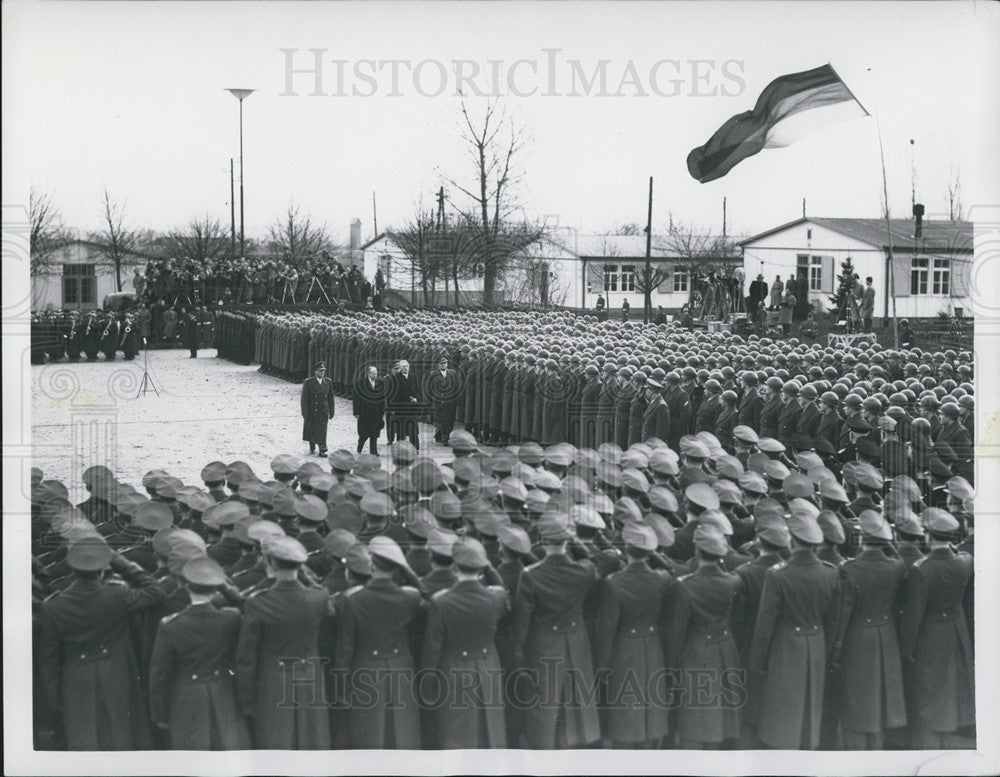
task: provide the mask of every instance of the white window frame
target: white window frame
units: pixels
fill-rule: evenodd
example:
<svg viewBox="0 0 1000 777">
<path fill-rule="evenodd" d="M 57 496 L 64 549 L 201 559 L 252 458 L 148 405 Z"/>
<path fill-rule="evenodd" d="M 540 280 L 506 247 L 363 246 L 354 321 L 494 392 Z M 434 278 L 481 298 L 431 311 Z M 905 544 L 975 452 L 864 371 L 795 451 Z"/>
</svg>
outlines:
<svg viewBox="0 0 1000 777">
<path fill-rule="evenodd" d="M 618 266 L 611 264 L 604 264 L 604 292 L 618 292 Z"/>
<path fill-rule="evenodd" d="M 951 287 L 951 260 L 944 258 L 934 258 L 931 263 L 931 294 L 935 296 L 949 296 Z"/>
<path fill-rule="evenodd" d="M 689 291 L 690 285 L 690 274 L 687 267 L 675 266 L 673 270 L 673 293 L 685 293 Z"/>
<path fill-rule="evenodd" d="M 621 265 L 620 281 L 621 291 L 626 292 L 634 292 L 636 289 L 635 281 L 636 277 L 635 265 Z"/>
<path fill-rule="evenodd" d="M 910 288 L 911 296 L 927 296 L 929 291 L 929 267 L 930 263 L 928 257 L 914 257 L 911 261 L 911 277 Z"/>
</svg>

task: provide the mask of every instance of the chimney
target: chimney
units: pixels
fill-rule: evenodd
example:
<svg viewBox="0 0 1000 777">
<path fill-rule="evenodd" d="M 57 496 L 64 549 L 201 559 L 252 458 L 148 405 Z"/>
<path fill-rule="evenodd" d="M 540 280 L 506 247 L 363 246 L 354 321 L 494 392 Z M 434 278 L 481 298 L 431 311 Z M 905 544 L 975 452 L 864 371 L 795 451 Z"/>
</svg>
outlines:
<svg viewBox="0 0 1000 777">
<path fill-rule="evenodd" d="M 352 251 L 359 250 L 361 243 L 361 223 L 360 219 L 356 218 L 351 220 L 350 225 L 350 244 L 349 246 Z"/>
<path fill-rule="evenodd" d="M 925 210 L 924 206 L 919 203 L 913 203 L 913 215 L 915 219 L 915 230 L 914 235 L 917 240 L 922 239 L 922 221 Z"/>
</svg>

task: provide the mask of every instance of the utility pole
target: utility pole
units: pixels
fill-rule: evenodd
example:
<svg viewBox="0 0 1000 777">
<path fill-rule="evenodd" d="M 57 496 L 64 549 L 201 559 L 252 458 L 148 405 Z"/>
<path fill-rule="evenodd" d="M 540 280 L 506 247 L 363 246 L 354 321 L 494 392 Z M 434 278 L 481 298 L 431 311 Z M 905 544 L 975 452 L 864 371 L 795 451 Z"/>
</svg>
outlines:
<svg viewBox="0 0 1000 777">
<path fill-rule="evenodd" d="M 234 258 L 236 255 L 236 242 L 235 219 L 235 197 L 234 174 L 234 161 L 231 157 L 230 162 L 230 173 L 231 195 L 230 199 L 231 209 L 231 253 Z"/>
<path fill-rule="evenodd" d="M 645 260 L 644 281 L 643 285 L 644 293 L 644 323 L 649 323 L 651 310 L 652 273 L 651 264 L 651 241 L 653 198 L 653 177 L 650 175 L 649 182 L 647 224 L 645 229 L 646 235 Z"/>
<path fill-rule="evenodd" d="M 378 237 L 379 233 L 378 229 L 377 216 L 376 195 L 374 189 L 372 195 L 373 213 L 374 237 Z"/>
<path fill-rule="evenodd" d="M 722 206 L 723 215 L 722 226 L 722 237 L 725 238 L 727 233 L 727 203 L 726 198 L 724 196 Z"/>
</svg>

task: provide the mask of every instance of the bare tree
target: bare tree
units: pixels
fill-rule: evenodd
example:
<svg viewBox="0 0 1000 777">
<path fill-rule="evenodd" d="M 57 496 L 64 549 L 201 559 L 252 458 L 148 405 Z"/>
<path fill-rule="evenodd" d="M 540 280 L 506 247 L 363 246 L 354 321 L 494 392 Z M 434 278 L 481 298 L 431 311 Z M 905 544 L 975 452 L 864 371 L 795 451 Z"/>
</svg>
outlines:
<svg viewBox="0 0 1000 777">
<path fill-rule="evenodd" d="M 120 292 L 122 288 L 122 269 L 134 263 L 142 256 L 143 235 L 140 231 L 131 229 L 127 225 L 127 220 L 125 203 L 112 198 L 107 188 L 105 187 L 102 201 L 104 228 L 93 234 L 92 239 L 101 255 L 105 258 L 107 265 L 113 268 L 115 274 L 116 290 Z"/>
<path fill-rule="evenodd" d="M 688 270 L 691 280 L 689 284 L 689 301 L 692 293 L 696 289 L 697 279 L 711 271 L 725 271 L 740 264 L 739 254 L 733 241 L 727 237 L 713 233 L 709 230 L 677 222 L 672 219 L 667 234 L 654 238 L 654 245 L 661 253 L 679 260 L 679 265 Z M 666 273 L 654 272 L 650 282 L 659 278 L 654 286 L 666 280 Z M 640 281 L 637 276 L 637 286 Z"/>
<path fill-rule="evenodd" d="M 961 187 L 960 170 L 957 166 L 953 166 L 950 171 L 948 187 L 949 215 L 952 222 L 964 220 L 964 211 L 961 194 Z"/>
<path fill-rule="evenodd" d="M 435 238 L 440 233 L 432 212 L 423 212 L 422 201 L 417 204 L 415 217 L 400 228 L 387 230 L 387 236 L 402 252 L 405 258 L 403 271 L 409 271 L 415 285 L 420 284 L 423 305 L 433 304 L 433 297 L 437 280 L 445 275 L 447 271 L 446 264 L 450 251 L 446 249 L 447 243 Z"/>
<path fill-rule="evenodd" d="M 179 263 L 206 269 L 230 253 L 230 233 L 217 220 L 213 220 L 206 216 L 202 219 L 193 219 L 185 229 L 170 232 L 160 241 L 161 251 Z"/>
<path fill-rule="evenodd" d="M 268 250 L 281 255 L 285 260 L 293 263 L 306 259 L 317 257 L 324 251 L 333 252 L 336 248 L 326 225 L 315 225 L 309 216 L 302 215 L 298 206 L 290 203 L 285 216 L 268 227 Z"/>
<path fill-rule="evenodd" d="M 32 187 L 29 196 L 29 215 L 31 227 L 30 236 L 30 258 L 29 275 L 33 278 L 52 274 L 57 271 L 54 262 L 54 257 L 59 248 L 63 247 L 69 240 L 69 231 L 63 226 L 61 216 L 49 193 L 39 191 Z"/>
<path fill-rule="evenodd" d="M 483 274 L 483 303 L 493 304 L 497 287 L 512 257 L 539 238 L 544 230 L 521 216 L 516 191 L 520 181 L 519 164 L 526 142 L 526 133 L 516 126 L 497 100 L 490 100 L 481 119 L 472 117 L 464 97 L 461 102 L 462 134 L 475 172 L 470 183 L 460 183 L 454 178 L 447 178 L 449 184 L 464 195 L 464 203 L 450 202 L 460 215 L 464 225 L 473 230 Z"/>
</svg>

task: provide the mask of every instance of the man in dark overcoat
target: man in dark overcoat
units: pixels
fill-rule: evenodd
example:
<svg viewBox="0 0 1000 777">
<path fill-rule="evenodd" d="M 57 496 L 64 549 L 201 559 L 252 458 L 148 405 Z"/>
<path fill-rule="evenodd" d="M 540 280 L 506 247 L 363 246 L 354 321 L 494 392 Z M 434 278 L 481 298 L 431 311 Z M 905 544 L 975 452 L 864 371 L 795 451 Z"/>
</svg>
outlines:
<svg viewBox="0 0 1000 777">
<path fill-rule="evenodd" d="M 358 435 L 357 452 L 361 453 L 366 442 L 369 442 L 369 450 L 372 455 L 378 455 L 377 441 L 384 423 L 386 392 L 385 382 L 378 377 L 378 368 L 374 365 L 370 365 L 365 376 L 356 382 L 353 391 L 353 413 L 357 420 L 357 431 Z"/>
<path fill-rule="evenodd" d="M 326 366 L 324 362 L 319 362 L 314 367 L 314 374 L 304 381 L 301 396 L 301 412 L 303 419 L 303 440 L 309 443 L 310 453 L 314 453 L 318 447 L 319 456 L 327 455 L 327 427 L 329 419 L 334 415 L 335 399 L 332 381 L 326 377 Z"/>
</svg>

